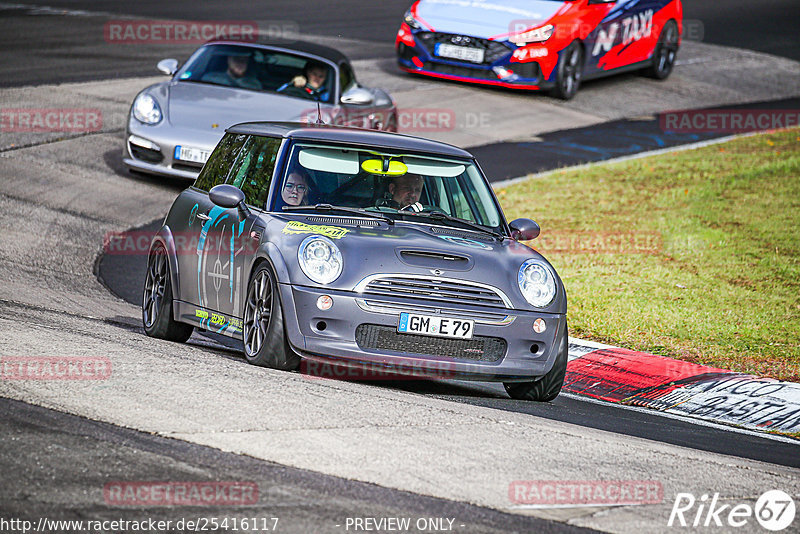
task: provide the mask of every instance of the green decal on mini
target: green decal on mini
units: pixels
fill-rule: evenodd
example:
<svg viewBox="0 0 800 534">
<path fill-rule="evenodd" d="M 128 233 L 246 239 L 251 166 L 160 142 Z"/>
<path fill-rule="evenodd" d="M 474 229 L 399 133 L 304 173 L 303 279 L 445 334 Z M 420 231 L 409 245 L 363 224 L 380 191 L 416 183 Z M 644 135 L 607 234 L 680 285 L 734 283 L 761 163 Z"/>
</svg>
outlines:
<svg viewBox="0 0 800 534">
<path fill-rule="evenodd" d="M 324 225 L 311 225 L 298 221 L 291 221 L 281 230 L 285 234 L 319 234 L 332 239 L 339 239 L 345 236 L 349 231 L 348 229 L 340 227 Z"/>
</svg>

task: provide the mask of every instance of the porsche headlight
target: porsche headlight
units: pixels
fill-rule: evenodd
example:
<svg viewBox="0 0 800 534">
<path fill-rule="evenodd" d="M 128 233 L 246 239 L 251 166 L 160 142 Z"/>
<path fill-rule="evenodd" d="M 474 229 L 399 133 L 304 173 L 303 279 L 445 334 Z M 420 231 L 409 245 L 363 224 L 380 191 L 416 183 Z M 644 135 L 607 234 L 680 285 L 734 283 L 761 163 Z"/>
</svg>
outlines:
<svg viewBox="0 0 800 534">
<path fill-rule="evenodd" d="M 328 284 L 336 280 L 341 274 L 343 267 L 343 261 L 341 253 L 337 246 L 330 239 L 317 235 L 305 238 L 298 249 L 298 260 L 302 270 L 311 280 L 321 284 Z"/>
<path fill-rule="evenodd" d="M 511 41 L 520 46 L 529 43 L 545 42 L 552 36 L 554 28 L 555 27 L 549 24 L 514 35 L 510 39 Z"/>
<path fill-rule="evenodd" d="M 518 283 L 521 292 L 529 304 L 538 308 L 543 308 L 549 305 L 555 297 L 556 293 L 556 288 L 555 275 L 550 267 L 542 261 L 537 259 L 529 259 L 522 264 L 518 273 Z"/>
<path fill-rule="evenodd" d="M 159 123 L 162 119 L 163 115 L 159 105 L 155 99 L 150 95 L 146 93 L 141 93 L 135 100 L 132 109 L 133 116 L 142 123 L 153 125 Z"/>
</svg>

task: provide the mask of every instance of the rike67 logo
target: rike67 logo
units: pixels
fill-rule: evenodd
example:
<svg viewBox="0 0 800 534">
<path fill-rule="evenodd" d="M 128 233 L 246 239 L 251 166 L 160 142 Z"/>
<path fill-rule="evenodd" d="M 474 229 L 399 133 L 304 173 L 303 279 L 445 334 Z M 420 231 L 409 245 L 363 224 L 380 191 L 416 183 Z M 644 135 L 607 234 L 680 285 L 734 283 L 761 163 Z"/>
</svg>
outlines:
<svg viewBox="0 0 800 534">
<path fill-rule="evenodd" d="M 796 512 L 796 506 L 791 496 L 780 490 L 771 490 L 762 494 L 756 502 L 754 507 L 745 503 L 733 503 L 721 504 L 718 492 L 710 496 L 704 493 L 698 500 L 692 493 L 678 493 L 675 500 L 667 526 L 690 527 L 694 530 L 703 527 L 721 527 L 738 528 L 749 524 L 754 517 L 763 528 L 775 532 L 785 530 L 793 524 Z"/>
</svg>

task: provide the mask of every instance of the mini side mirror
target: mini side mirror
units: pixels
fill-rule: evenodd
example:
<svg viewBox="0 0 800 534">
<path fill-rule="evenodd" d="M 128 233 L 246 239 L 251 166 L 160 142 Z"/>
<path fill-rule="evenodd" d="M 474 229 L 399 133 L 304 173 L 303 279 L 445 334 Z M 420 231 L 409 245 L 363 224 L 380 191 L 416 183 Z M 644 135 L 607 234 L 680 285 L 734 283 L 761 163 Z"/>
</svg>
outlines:
<svg viewBox="0 0 800 534">
<path fill-rule="evenodd" d="M 239 216 L 240 220 L 244 220 L 250 215 L 250 211 L 245 202 L 245 196 L 241 189 L 231 185 L 225 184 L 221 184 L 212 188 L 209 193 L 210 200 L 216 205 L 228 209 L 238 208 Z"/>
<path fill-rule="evenodd" d="M 178 69 L 179 64 L 178 60 L 170 58 L 161 60 L 157 65 L 158 71 L 163 74 L 168 76 L 172 76 Z"/>
<path fill-rule="evenodd" d="M 510 222 L 511 236 L 514 240 L 520 241 L 524 241 L 536 239 L 540 233 L 540 226 L 533 220 L 524 218 L 520 218 Z"/>
</svg>

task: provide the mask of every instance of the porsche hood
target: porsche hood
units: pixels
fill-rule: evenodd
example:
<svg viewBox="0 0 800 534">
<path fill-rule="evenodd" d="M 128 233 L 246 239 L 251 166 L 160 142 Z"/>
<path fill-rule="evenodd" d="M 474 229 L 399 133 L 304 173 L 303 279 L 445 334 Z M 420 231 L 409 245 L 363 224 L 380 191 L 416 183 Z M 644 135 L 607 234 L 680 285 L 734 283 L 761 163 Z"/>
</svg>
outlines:
<svg viewBox="0 0 800 534">
<path fill-rule="evenodd" d="M 210 130 L 216 125 L 217 132 L 237 123 L 261 120 L 280 121 L 298 121 L 316 110 L 316 102 L 292 98 L 284 95 L 190 82 L 180 82 L 170 85 L 168 91 L 167 117 L 172 126 L 205 130 Z"/>
</svg>

